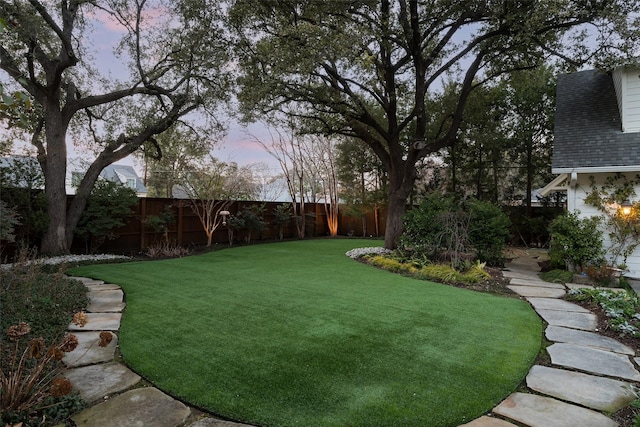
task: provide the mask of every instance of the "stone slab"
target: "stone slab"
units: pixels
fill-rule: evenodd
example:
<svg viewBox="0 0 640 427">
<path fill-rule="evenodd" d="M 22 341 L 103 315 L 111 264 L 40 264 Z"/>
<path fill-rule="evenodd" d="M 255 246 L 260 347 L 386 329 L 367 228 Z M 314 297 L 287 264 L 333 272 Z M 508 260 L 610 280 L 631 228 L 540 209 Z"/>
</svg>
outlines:
<svg viewBox="0 0 640 427">
<path fill-rule="evenodd" d="M 559 326 L 549 325 L 545 331 L 545 335 L 548 340 L 554 342 L 562 342 L 591 347 L 623 354 L 634 355 L 635 351 L 629 347 L 612 338 L 603 336 L 593 332 L 583 331 Z"/>
<path fill-rule="evenodd" d="M 545 287 L 564 290 L 566 288 L 563 284 L 547 282 L 542 280 L 538 278 L 520 278 L 516 277 L 511 279 L 510 282 L 511 285 L 528 286 L 541 287 Z"/>
<path fill-rule="evenodd" d="M 493 417 L 487 416 L 483 416 L 468 423 L 464 424 L 458 427 L 517 427 L 516 425 L 500 419 Z"/>
<path fill-rule="evenodd" d="M 496 407 L 492 412 L 532 427 L 565 427 L 569 426 L 592 427 L 616 427 L 619 425 L 609 418 L 598 412 L 560 401 L 552 398 L 524 393 L 513 393 Z"/>
<path fill-rule="evenodd" d="M 81 282 L 85 284 L 85 285 L 90 284 L 100 284 L 104 283 L 104 281 L 90 278 L 85 277 L 67 276 L 71 279 L 73 279 Z"/>
<path fill-rule="evenodd" d="M 527 297 L 559 298 L 563 297 L 565 294 L 565 290 L 546 287 L 520 286 L 508 285 L 507 287 L 516 293 L 522 296 Z"/>
<path fill-rule="evenodd" d="M 627 379 L 634 381 L 640 381 L 640 374 L 631 362 L 628 356 L 593 348 L 566 343 L 555 343 L 547 348 L 547 351 L 551 357 L 552 364 L 606 376 Z"/>
<path fill-rule="evenodd" d="M 531 297 L 526 300 L 537 310 L 553 310 L 570 312 L 589 313 L 591 312 L 589 310 L 574 303 L 563 300 L 552 298 L 547 298 Z"/>
<path fill-rule="evenodd" d="M 534 279 L 540 280 L 539 276 L 533 272 L 520 269 L 513 269 L 509 270 L 502 270 L 503 276 L 509 278 L 517 278 L 525 280 L 533 278 Z"/>
<path fill-rule="evenodd" d="M 141 377 L 120 363 L 114 362 L 105 363 L 80 367 L 66 370 L 62 375 L 70 380 L 75 390 L 79 392 L 81 398 L 89 403 L 102 399 L 111 394 L 123 391 L 133 386 L 140 381 Z"/>
<path fill-rule="evenodd" d="M 211 418 L 205 418 L 192 423 L 188 427 L 245 427 L 252 427 L 252 426 L 245 424 Z"/>
<path fill-rule="evenodd" d="M 125 427 L 142 426 L 165 427 L 175 427 L 183 424 L 191 414 L 191 410 L 184 404 L 168 396 L 157 389 L 151 387 L 131 390 L 81 412 L 72 417 L 77 427 Z"/>
<path fill-rule="evenodd" d="M 97 290 L 90 290 L 87 292 L 87 296 L 91 302 L 122 302 L 124 298 L 124 292 L 120 289 L 115 290 L 107 289 L 99 289 Z"/>
<path fill-rule="evenodd" d="M 596 410 L 612 413 L 625 407 L 635 400 L 636 396 L 629 383 L 597 376 L 543 366 L 535 365 L 531 369 L 526 378 L 527 386 L 531 389 L 543 394 L 557 398 L 561 400 L 575 403 Z"/>
<path fill-rule="evenodd" d="M 115 313 L 122 312 L 126 305 L 124 302 L 101 302 L 93 303 L 95 302 L 90 302 L 86 309 L 87 312 L 92 313 Z"/>
<path fill-rule="evenodd" d="M 597 319 L 595 315 L 591 313 L 586 313 L 566 312 L 555 310 L 542 310 L 535 310 L 549 325 L 559 326 L 589 331 L 595 331 L 597 327 Z"/>
<path fill-rule="evenodd" d="M 68 328 L 71 331 L 115 331 L 119 330 L 122 313 L 86 313 L 87 319 L 87 323 L 82 327 L 71 323 Z"/>
<path fill-rule="evenodd" d="M 105 348 L 98 345 L 100 341 L 99 332 L 76 332 L 72 333 L 78 338 L 78 347 L 73 351 L 65 354 L 62 360 L 68 367 L 75 367 L 98 363 L 109 362 L 114 360 L 118 339 L 117 335 L 110 332 L 112 336 L 112 340 Z"/>
<path fill-rule="evenodd" d="M 89 291 L 95 291 L 114 290 L 118 290 L 122 288 L 120 286 L 115 284 L 110 284 L 102 283 L 100 284 L 85 284 L 85 285 Z"/>
</svg>

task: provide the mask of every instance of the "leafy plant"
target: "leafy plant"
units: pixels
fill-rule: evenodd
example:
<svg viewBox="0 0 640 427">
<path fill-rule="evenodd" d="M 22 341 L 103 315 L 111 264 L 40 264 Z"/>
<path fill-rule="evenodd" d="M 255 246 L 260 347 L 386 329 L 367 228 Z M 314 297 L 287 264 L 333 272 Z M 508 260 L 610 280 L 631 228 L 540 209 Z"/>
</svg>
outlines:
<svg viewBox="0 0 640 427">
<path fill-rule="evenodd" d="M 287 203 L 278 204 L 273 211 L 274 216 L 273 219 L 278 228 L 278 232 L 279 240 L 283 241 L 283 236 L 284 226 L 289 223 L 293 217 L 293 214 L 291 204 Z"/>
<path fill-rule="evenodd" d="M 603 186 L 597 186 L 594 177 L 590 176 L 591 190 L 585 199 L 586 203 L 596 207 L 602 214 L 602 224 L 607 231 L 610 242 L 607 252 L 608 252 L 610 265 L 616 267 L 620 265 L 626 267 L 627 258 L 640 244 L 640 203 L 632 204 L 628 212 L 621 209 L 622 204 L 628 201 L 636 195 L 634 187 L 640 183 L 640 177 L 636 176 L 636 180 L 629 180 L 624 174 L 619 173 L 607 177 Z M 622 262 L 618 263 L 621 256 Z"/>
<path fill-rule="evenodd" d="M 599 305 L 603 310 L 607 318 L 608 326 L 613 330 L 618 332 L 622 336 L 628 335 L 636 338 L 640 338 L 640 298 L 637 294 L 630 292 L 609 290 L 598 288 L 581 288 L 568 291 L 568 299 L 580 301 L 590 301 Z"/>
<path fill-rule="evenodd" d="M 559 258 L 566 263 L 564 265 L 582 268 L 590 264 L 601 264 L 604 255 L 604 251 L 602 237 L 602 233 L 598 227 L 601 219 L 599 217 L 579 218 L 577 213 L 567 213 L 569 214 L 556 217 L 550 224 L 550 231 L 552 238 L 550 256 Z"/>
<path fill-rule="evenodd" d="M 117 237 L 115 230 L 124 225 L 126 220 L 132 212 L 132 208 L 137 202 L 137 197 L 134 190 L 118 183 L 104 179 L 97 181 L 87 201 L 87 205 L 74 232 L 85 240 L 87 254 L 98 246 L 106 239 L 113 239 Z"/>
<path fill-rule="evenodd" d="M 510 218 L 499 207 L 491 203 L 475 200 L 469 203 L 470 220 L 469 239 L 471 244 L 476 251 L 476 255 L 478 259 L 491 265 L 502 265 L 504 262 L 504 250 L 509 236 Z"/>
<path fill-rule="evenodd" d="M 8 356 L 0 366 L 0 406 L 4 417 L 21 413 L 27 416 L 32 416 L 45 407 L 45 399 L 49 397 L 57 398 L 70 394 L 72 386 L 69 380 L 57 376 L 64 370 L 61 361 L 64 353 L 72 351 L 78 346 L 77 336 L 70 334 L 66 335 L 60 340 L 47 347 L 42 337 L 27 339 L 23 338 L 31 333 L 30 325 L 24 321 L 9 327 L 7 333 L 11 348 L 10 352 L 2 351 L 3 356 Z"/>
<path fill-rule="evenodd" d="M 169 228 L 175 221 L 175 219 L 171 205 L 166 205 L 163 210 L 159 215 L 150 215 L 145 218 L 145 224 L 156 232 L 161 232 L 163 235 L 164 243 L 168 245 L 169 239 Z"/>
</svg>

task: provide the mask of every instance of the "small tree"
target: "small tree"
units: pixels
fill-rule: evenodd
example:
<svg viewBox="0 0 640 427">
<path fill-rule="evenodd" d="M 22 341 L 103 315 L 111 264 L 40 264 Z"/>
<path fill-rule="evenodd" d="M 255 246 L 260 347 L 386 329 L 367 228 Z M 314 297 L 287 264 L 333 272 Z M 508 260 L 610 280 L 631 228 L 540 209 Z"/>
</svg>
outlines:
<svg viewBox="0 0 640 427">
<path fill-rule="evenodd" d="M 169 239 L 168 234 L 169 228 L 175 221 L 175 219 L 171 205 L 166 205 L 163 210 L 159 215 L 151 215 L 147 216 L 145 220 L 145 224 L 156 232 L 161 232 L 163 235 L 163 239 L 165 244 L 169 244 Z"/>
<path fill-rule="evenodd" d="M 273 222 L 277 225 L 278 229 L 278 234 L 280 242 L 283 240 L 284 228 L 290 222 L 293 217 L 291 206 L 289 203 L 284 203 L 276 206 L 273 211 L 274 217 Z"/>
<path fill-rule="evenodd" d="M 119 183 L 102 179 L 97 181 L 88 199 L 86 208 L 81 217 L 75 234 L 84 239 L 87 254 L 96 249 L 107 239 L 113 239 L 119 236 L 114 232 L 117 228 L 123 226 L 132 212 L 132 208 L 137 202 L 136 191 Z"/>
<path fill-rule="evenodd" d="M 242 210 L 239 215 L 243 221 L 243 227 L 247 232 L 246 241 L 249 245 L 251 242 L 252 233 L 255 231 L 262 232 L 266 228 L 266 224 L 263 219 L 264 204 L 259 205 L 245 206 Z"/>
<path fill-rule="evenodd" d="M 244 200 L 252 198 L 254 188 L 251 179 L 251 170 L 247 167 L 240 168 L 234 163 L 228 164 L 211 157 L 209 161 L 192 170 L 183 172 L 181 179 L 183 189 L 188 197 L 191 209 L 196 213 L 207 236 L 207 247 L 211 246 L 214 232 L 224 220 L 220 212 L 228 210 L 235 200 Z"/>
</svg>

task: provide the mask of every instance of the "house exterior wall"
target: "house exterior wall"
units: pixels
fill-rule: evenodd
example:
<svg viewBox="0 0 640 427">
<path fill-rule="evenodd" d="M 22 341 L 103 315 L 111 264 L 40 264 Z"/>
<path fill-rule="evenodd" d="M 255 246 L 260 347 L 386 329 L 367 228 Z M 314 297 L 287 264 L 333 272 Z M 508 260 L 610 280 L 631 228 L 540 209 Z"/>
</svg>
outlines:
<svg viewBox="0 0 640 427">
<path fill-rule="evenodd" d="M 591 183 L 590 178 L 592 175 L 597 186 L 604 184 L 608 176 L 615 175 L 611 173 L 581 173 L 577 175 L 577 180 L 568 187 L 568 202 L 567 206 L 569 212 L 574 212 L 578 213 L 579 217 L 589 217 L 603 215 L 598 209 L 585 203 L 585 199 L 591 190 Z M 629 270 L 624 275 L 633 278 L 640 278 L 640 246 L 627 258 L 626 264 Z M 603 228 L 603 242 L 605 249 L 611 246 L 607 230 Z M 636 186 L 635 190 L 637 196 L 630 201 L 634 203 L 640 201 L 640 186 Z M 630 180 L 635 179 L 637 172 L 623 174 Z M 608 251 L 607 257 L 608 261 L 612 261 L 612 257 Z M 622 263 L 623 259 L 618 259 L 616 263 Z"/>
<path fill-rule="evenodd" d="M 622 120 L 621 129 L 624 132 L 636 132 L 640 131 L 640 70 L 636 69 L 619 67 L 614 70 L 612 76 L 617 98 L 620 115 Z"/>
</svg>

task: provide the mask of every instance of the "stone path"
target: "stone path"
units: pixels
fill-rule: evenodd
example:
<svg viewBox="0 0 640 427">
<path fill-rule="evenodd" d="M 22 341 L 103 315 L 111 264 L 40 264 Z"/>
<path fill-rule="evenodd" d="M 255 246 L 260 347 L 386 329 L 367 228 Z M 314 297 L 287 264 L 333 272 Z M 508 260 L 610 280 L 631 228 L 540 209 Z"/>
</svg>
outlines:
<svg viewBox="0 0 640 427">
<path fill-rule="evenodd" d="M 542 427 L 614 427 L 618 424 L 605 415 L 625 407 L 636 398 L 632 385 L 640 380 L 640 373 L 637 368 L 640 358 L 635 358 L 634 351 L 616 340 L 596 334 L 596 316 L 582 307 L 560 299 L 570 287 L 541 281 L 537 275 L 538 267 L 534 257 L 521 257 L 510 263 L 504 275 L 511 278 L 509 287 L 529 302 L 536 311 L 548 324 L 544 334 L 552 344 L 547 348 L 552 366 L 533 366 L 526 378 L 527 392 L 516 392 L 506 398 L 488 414 L 463 425 L 469 427 L 514 427 L 519 426 Z M 87 312 L 88 323 L 83 327 L 70 325 L 69 330 L 79 338 L 78 348 L 65 356 L 64 361 L 69 368 L 66 375 L 83 398 L 93 406 L 72 417 L 78 427 L 127 427 L 131 426 L 186 427 L 239 427 L 247 425 L 194 414 L 191 408 L 153 387 L 141 386 L 141 378 L 115 359 L 121 315 L 125 305 L 123 293 L 119 286 L 84 278 L 75 278 L 87 285 L 90 302 Z M 107 346 L 100 347 L 100 334 L 110 334 L 112 340 Z"/>
<path fill-rule="evenodd" d="M 123 292 L 119 286 L 91 279 L 74 277 L 83 282 L 88 289 L 89 305 L 87 309 L 87 323 L 81 327 L 73 324 L 69 325 L 69 331 L 78 337 L 79 346 L 72 352 L 67 353 L 63 359 L 68 368 L 64 374 L 71 382 L 82 398 L 92 406 L 72 417 L 73 422 L 79 427 L 129 427 L 133 426 L 150 427 L 240 427 L 246 425 L 194 414 L 191 408 L 153 387 L 142 386 L 140 377 L 123 364 L 116 362 L 117 334 L 125 305 Z M 111 337 L 110 343 L 100 347 L 101 337 L 105 344 L 107 340 L 105 334 Z"/>
<path fill-rule="evenodd" d="M 491 413 L 464 425 L 470 427 L 511 427 L 523 425 L 533 427 L 613 427 L 619 425 L 606 415 L 617 411 L 629 405 L 636 397 L 633 387 L 640 379 L 638 368 L 639 358 L 635 358 L 634 350 L 613 339 L 598 334 L 596 316 L 582 307 L 561 299 L 567 290 L 577 286 L 552 284 L 541 281 L 537 274 L 539 270 L 535 257 L 522 257 L 511 262 L 503 273 L 511 279 L 509 288 L 527 300 L 548 326 L 545 331 L 545 337 L 552 343 L 547 349 L 552 366 L 533 366 L 525 379 L 529 392 L 515 392 L 493 409 Z"/>
</svg>

